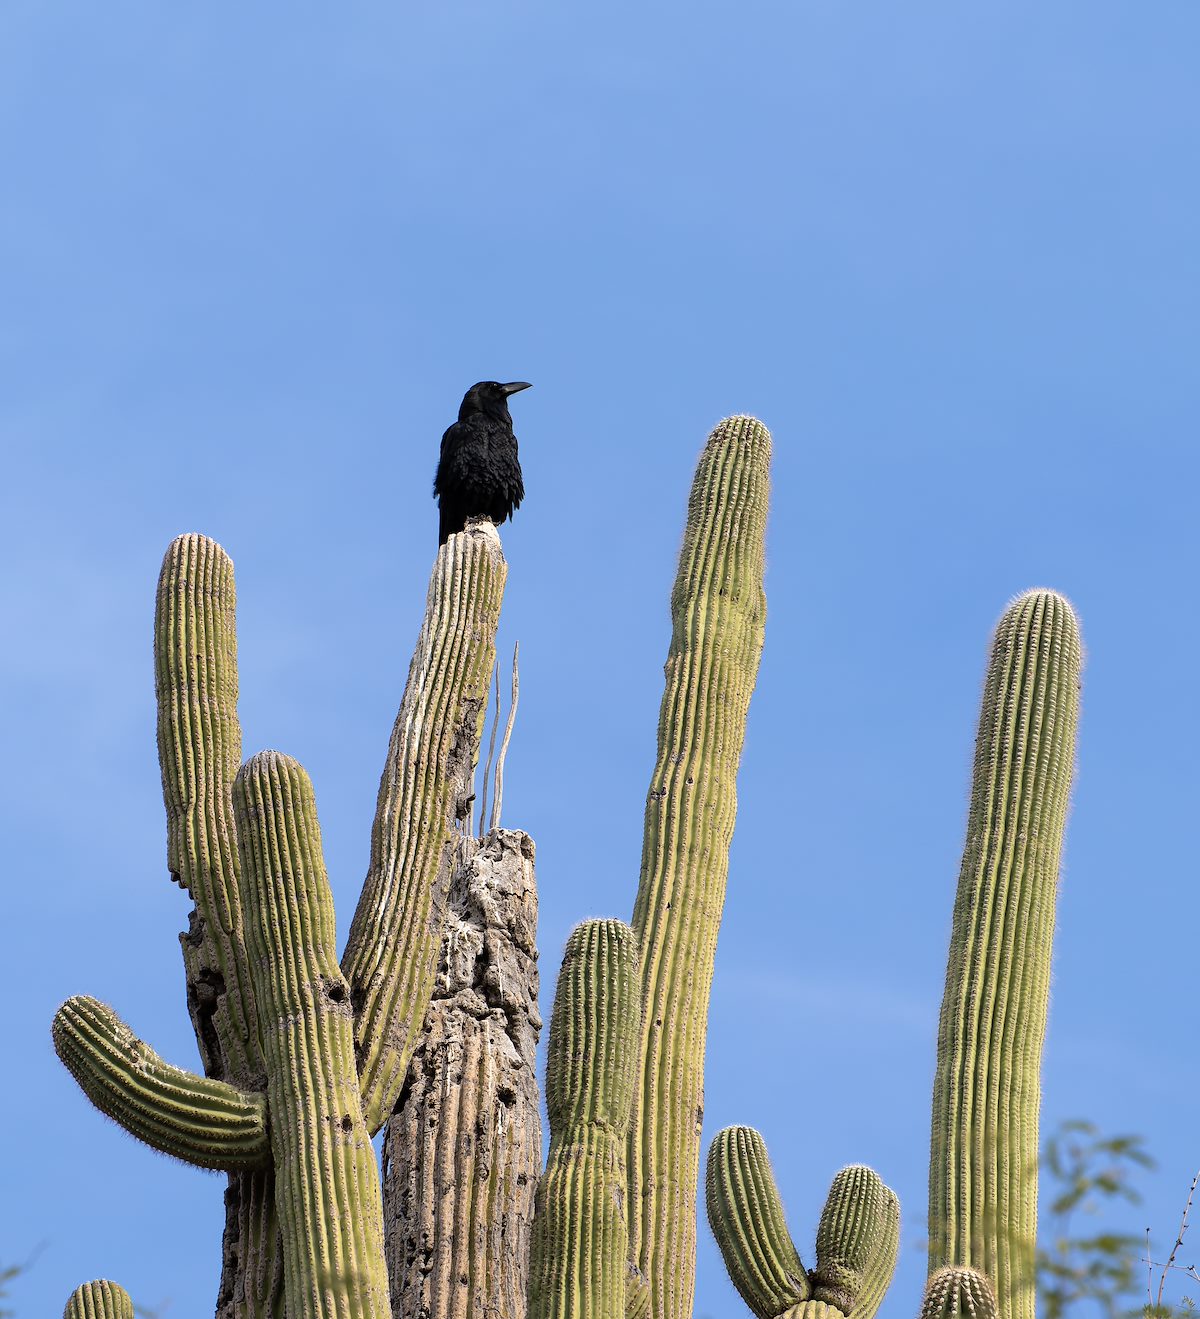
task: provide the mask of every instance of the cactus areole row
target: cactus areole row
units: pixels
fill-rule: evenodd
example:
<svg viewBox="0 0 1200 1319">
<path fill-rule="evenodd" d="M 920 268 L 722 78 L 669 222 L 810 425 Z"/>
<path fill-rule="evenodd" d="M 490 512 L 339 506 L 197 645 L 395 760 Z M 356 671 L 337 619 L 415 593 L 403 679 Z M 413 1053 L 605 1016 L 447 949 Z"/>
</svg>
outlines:
<svg viewBox="0 0 1200 1319">
<path fill-rule="evenodd" d="M 672 630 L 632 921 L 587 920 L 568 939 L 553 1002 L 546 1092 L 551 1138 L 544 1172 L 534 1057 L 539 1027 L 534 842 L 517 830 L 472 837 L 474 786 L 507 568 L 494 525 L 476 519 L 439 546 L 418 641 L 386 753 L 362 894 L 340 959 L 312 783 L 295 759 L 266 750 L 241 763 L 233 563 L 203 535 L 179 536 L 164 556 L 155 612 L 155 677 L 169 872 L 194 903 L 182 944 L 187 1002 L 202 1063 L 198 1074 L 165 1062 L 108 1006 L 81 994 L 59 1008 L 52 1031 L 59 1056 L 93 1104 L 149 1147 L 228 1176 L 217 1319 L 690 1319 L 693 1308 L 706 1020 L 736 809 L 736 778 L 763 641 L 765 540 L 771 437 L 759 421 L 739 415 L 710 434 L 695 473 L 671 605 Z M 930 1150 L 929 1275 L 921 1318 L 1032 1319 L 1040 1056 L 1045 1027 L 1057 875 L 1074 749 L 1082 645 L 1071 606 L 1052 591 L 1029 591 L 1000 620 L 988 666 L 939 1030 Z M 794 1244 L 761 1134 L 732 1126 L 714 1137 L 705 1165 L 707 1216 L 735 1287 L 757 1319 L 874 1319 L 892 1278 L 900 1239 L 900 1204 L 874 1169 L 851 1164 L 835 1174 L 819 1221 L 811 1270 Z M 123 1288 L 103 1279 L 78 1288 L 66 1305 L 67 1319 L 130 1319 L 134 1307 Z M 383 1182 L 371 1140 L 385 1126 Z"/>
</svg>

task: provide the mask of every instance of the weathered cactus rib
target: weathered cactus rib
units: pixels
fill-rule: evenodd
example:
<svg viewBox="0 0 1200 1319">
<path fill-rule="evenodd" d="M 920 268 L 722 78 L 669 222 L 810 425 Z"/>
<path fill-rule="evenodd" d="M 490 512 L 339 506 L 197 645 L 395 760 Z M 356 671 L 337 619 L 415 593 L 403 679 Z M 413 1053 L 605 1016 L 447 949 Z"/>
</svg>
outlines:
<svg viewBox="0 0 1200 1319">
<path fill-rule="evenodd" d="M 76 1289 L 67 1302 L 63 1319 L 134 1319 L 134 1308 L 130 1296 L 120 1285 L 107 1280 L 96 1280 L 82 1285 Z"/>
<path fill-rule="evenodd" d="M 736 807 L 736 774 L 744 736 L 746 714 L 761 652 L 765 612 L 763 581 L 770 435 L 754 418 L 736 417 L 721 423 L 710 436 L 696 472 L 672 601 L 673 630 L 658 731 L 658 757 L 648 795 L 641 875 L 632 924 L 642 949 L 644 1019 L 640 1049 L 640 1079 L 629 1145 L 631 1247 L 650 1289 L 650 1308 L 656 1319 L 686 1319 L 691 1313 L 694 1288 L 695 1204 L 703 1098 L 703 1061 L 709 993 Z"/>
<path fill-rule="evenodd" d="M 496 830 L 481 845 L 468 836 L 458 839 L 459 857 L 451 883 L 435 988 L 401 1098 L 386 1127 L 384 1146 L 384 1221 L 393 1313 L 439 1319 L 517 1319 L 524 1314 L 534 1193 L 542 1165 L 536 1054 L 538 1038 L 535 849 L 527 834 Z"/>
<path fill-rule="evenodd" d="M 811 1294 L 807 1273 L 787 1228 L 785 1215 L 763 1137 L 750 1127 L 730 1127 L 718 1132 L 710 1147 L 706 1171 L 706 1202 L 709 1221 L 734 1286 L 758 1319 L 772 1319 L 787 1307 L 808 1299 Z"/>
<path fill-rule="evenodd" d="M 425 619 L 389 745 L 372 832 L 371 859 L 341 964 L 352 989 L 364 1111 L 372 1135 L 382 1126 L 399 1096 L 433 985 L 441 936 L 441 921 L 453 861 L 455 820 L 469 820 L 469 796 L 495 654 L 495 637 L 507 571 L 499 540 L 490 524 L 476 524 L 442 544 L 430 585 Z"/>
<path fill-rule="evenodd" d="M 980 1270 L 993 1282 L 999 1307 L 1008 1319 L 1033 1319 L 1040 1067 L 1048 998 L 1057 880 L 1074 750 L 1081 654 L 1078 626 L 1068 602 L 1051 591 L 1031 591 L 1017 600 L 1003 616 L 995 634 L 983 698 L 966 843 L 954 911 L 945 993 L 940 1018 L 930 1157 L 930 1270 L 949 1265 Z"/>
<path fill-rule="evenodd" d="M 261 752 L 244 766 L 235 780 L 233 798 L 241 860 L 242 900 L 267 1081 L 278 1218 L 283 1238 L 286 1309 L 290 1319 L 386 1319 L 390 1314 L 382 1238 L 382 1210 L 376 1162 L 362 1114 L 355 1058 L 349 988 L 336 961 L 336 931 L 311 785 L 300 765 L 276 752 Z"/>
<path fill-rule="evenodd" d="M 96 1107 L 150 1147 L 199 1167 L 230 1172 L 269 1167 L 271 1155 L 265 1120 L 265 1100 L 261 1094 L 247 1094 L 223 1082 L 203 1078 L 164 1062 L 124 1024 L 112 1009 L 87 996 L 75 996 L 60 1007 L 53 1023 L 53 1038 L 58 1056 Z"/>
<path fill-rule="evenodd" d="M 530 1319 L 625 1319 L 629 1256 L 626 1218 L 627 1178 L 624 1147 L 632 1114 L 640 1030 L 640 960 L 636 937 L 628 926 L 614 919 L 581 923 L 568 939 L 557 984 L 548 1051 L 546 1096 L 552 1134 L 546 1172 L 540 1184 L 530 1255 Z"/>
</svg>

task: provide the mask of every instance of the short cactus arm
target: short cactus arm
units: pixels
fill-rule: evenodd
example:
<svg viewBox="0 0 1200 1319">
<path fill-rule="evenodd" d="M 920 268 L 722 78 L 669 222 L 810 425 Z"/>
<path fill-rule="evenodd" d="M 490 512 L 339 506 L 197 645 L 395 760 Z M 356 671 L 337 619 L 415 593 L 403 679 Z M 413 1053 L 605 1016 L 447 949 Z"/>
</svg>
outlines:
<svg viewBox="0 0 1200 1319">
<path fill-rule="evenodd" d="M 278 1218 L 283 1240 L 286 1308 L 289 1319 L 385 1319 L 390 1314 L 382 1237 L 382 1212 L 378 1168 L 362 1114 L 355 1058 L 349 989 L 335 958 L 336 930 L 311 785 L 301 766 L 286 756 L 265 751 L 252 758 L 236 776 L 233 796 L 241 861 L 242 901 L 266 1070 Z"/>
<path fill-rule="evenodd" d="M 594 920 L 578 925 L 568 939 L 556 991 L 549 1042 L 546 1091 L 552 1138 L 546 1172 L 539 1186 L 530 1253 L 530 1319 L 625 1319 L 629 1262 L 625 1202 L 628 1192 L 625 1164 L 625 1141 L 632 1110 L 640 1026 L 640 968 L 637 941 L 629 926 L 614 920 Z"/>
<path fill-rule="evenodd" d="M 426 613 L 388 749 L 373 826 L 369 867 L 341 963 L 352 990 L 364 1113 L 372 1134 L 383 1125 L 399 1096 L 434 983 L 447 890 L 454 859 L 455 823 L 469 823 L 471 785 L 484 717 L 506 570 L 499 539 L 490 524 L 476 524 L 441 545 L 430 584 Z"/>
<path fill-rule="evenodd" d="M 869 1262 L 864 1274 L 861 1291 L 854 1312 L 854 1319 L 873 1319 L 879 1308 L 892 1281 L 897 1261 L 900 1236 L 900 1205 L 895 1193 L 885 1186 L 884 1221 L 882 1237 L 878 1249 Z"/>
<path fill-rule="evenodd" d="M 127 1292 L 116 1283 L 106 1280 L 97 1280 L 82 1285 L 73 1292 L 64 1310 L 64 1319 L 134 1319 L 134 1309 L 132 1301 Z"/>
<path fill-rule="evenodd" d="M 1041 1052 L 1045 1033 L 1059 863 L 1074 752 L 1082 648 L 1076 618 L 1066 599 L 1040 589 L 1020 597 L 1005 613 L 995 633 L 983 696 L 966 841 L 955 904 L 945 990 L 940 1019 L 932 1120 L 929 1211 L 930 1273 L 944 1266 L 975 1269 L 989 1276 L 1004 1319 L 1033 1319 Z"/>
<path fill-rule="evenodd" d="M 706 1201 L 709 1221 L 733 1284 L 758 1319 L 772 1319 L 787 1308 L 809 1298 L 811 1291 L 806 1271 L 787 1228 L 785 1215 L 763 1137 L 750 1127 L 729 1127 L 718 1132 L 710 1147 L 706 1171 Z"/>
<path fill-rule="evenodd" d="M 58 1055 L 93 1104 L 131 1134 L 157 1150 L 205 1169 L 236 1171 L 269 1167 L 271 1155 L 265 1120 L 265 1098 L 259 1093 L 246 1094 L 227 1084 L 199 1076 L 164 1062 L 107 1006 L 87 996 L 75 996 L 62 1005 L 55 1016 L 52 1035 Z"/>
<path fill-rule="evenodd" d="M 816 1244 L 817 1263 L 811 1276 L 814 1299 L 834 1305 L 846 1315 L 859 1316 L 861 1300 L 867 1285 L 880 1271 L 876 1267 L 886 1249 L 889 1229 L 889 1207 L 897 1202 L 875 1171 L 863 1165 L 851 1165 L 835 1175 L 819 1222 Z"/>
<path fill-rule="evenodd" d="M 673 624 L 658 731 L 658 755 L 647 799 L 641 874 L 632 923 L 642 949 L 643 1017 L 638 1089 L 629 1146 L 631 1244 L 634 1258 L 647 1279 L 654 1319 L 685 1319 L 692 1314 L 696 1233 L 695 1211 L 703 1104 L 703 1066 L 709 996 L 736 809 L 736 781 L 750 696 L 756 680 L 765 621 L 764 550 L 771 442 L 767 428 L 751 417 L 731 417 L 710 435 L 695 474 L 671 607 Z"/>
</svg>

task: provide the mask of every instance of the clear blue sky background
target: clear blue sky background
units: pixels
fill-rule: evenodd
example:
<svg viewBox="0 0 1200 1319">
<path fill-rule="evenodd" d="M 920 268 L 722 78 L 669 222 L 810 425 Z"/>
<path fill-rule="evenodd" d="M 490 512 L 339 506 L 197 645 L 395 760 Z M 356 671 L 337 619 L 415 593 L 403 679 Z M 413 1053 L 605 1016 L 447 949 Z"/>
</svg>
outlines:
<svg viewBox="0 0 1200 1319">
<path fill-rule="evenodd" d="M 482 2 L 176 6 L 6 0 L 0 11 L 0 489 L 4 858 L 1 1250 L 8 1260 L 48 1244 L 14 1295 L 20 1317 L 56 1313 L 76 1283 L 103 1273 L 183 1319 L 212 1313 L 223 1183 L 144 1151 L 91 1111 L 53 1056 L 47 1025 L 61 998 L 84 990 L 110 1001 L 171 1060 L 194 1062 L 176 939 L 188 904 L 167 880 L 153 726 L 149 623 L 160 553 L 179 530 L 203 530 L 224 542 L 238 563 L 245 749 L 286 748 L 312 772 L 343 930 L 364 872 L 377 777 L 419 619 L 436 530 L 429 488 L 438 440 L 468 383 L 487 376 L 536 382 L 514 402 L 530 497 L 504 540 L 511 567 L 503 637 L 522 642 L 523 699 L 507 780 L 506 819 L 538 840 L 544 980 L 576 919 L 630 913 L 667 637 L 666 605 L 693 458 L 722 415 L 753 410 L 776 435 L 767 644 L 749 732 L 709 1038 L 707 1133 L 736 1120 L 763 1129 L 804 1250 L 835 1168 L 869 1160 L 902 1195 L 906 1240 L 886 1319 L 914 1312 L 920 1290 L 932 1049 L 988 629 L 1011 596 L 1032 584 L 1057 586 L 1078 604 L 1089 652 L 1045 1071 L 1044 1126 L 1074 1115 L 1145 1136 L 1161 1164 L 1121 1226 L 1169 1238 L 1200 1151 L 1195 1040 L 1197 635 L 1200 8 L 1194 0 L 863 4 L 809 0 L 584 5 Z M 744 1315 L 702 1227 L 697 1315 Z"/>
</svg>

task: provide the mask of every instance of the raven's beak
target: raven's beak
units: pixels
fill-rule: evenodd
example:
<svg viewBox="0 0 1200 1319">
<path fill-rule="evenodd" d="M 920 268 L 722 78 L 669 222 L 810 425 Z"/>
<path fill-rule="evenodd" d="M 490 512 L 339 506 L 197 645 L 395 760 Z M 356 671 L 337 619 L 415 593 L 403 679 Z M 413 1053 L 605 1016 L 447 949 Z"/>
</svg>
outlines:
<svg viewBox="0 0 1200 1319">
<path fill-rule="evenodd" d="M 511 395 L 531 387 L 530 382 L 512 382 L 503 384 L 501 387 L 506 397 Z"/>
</svg>

